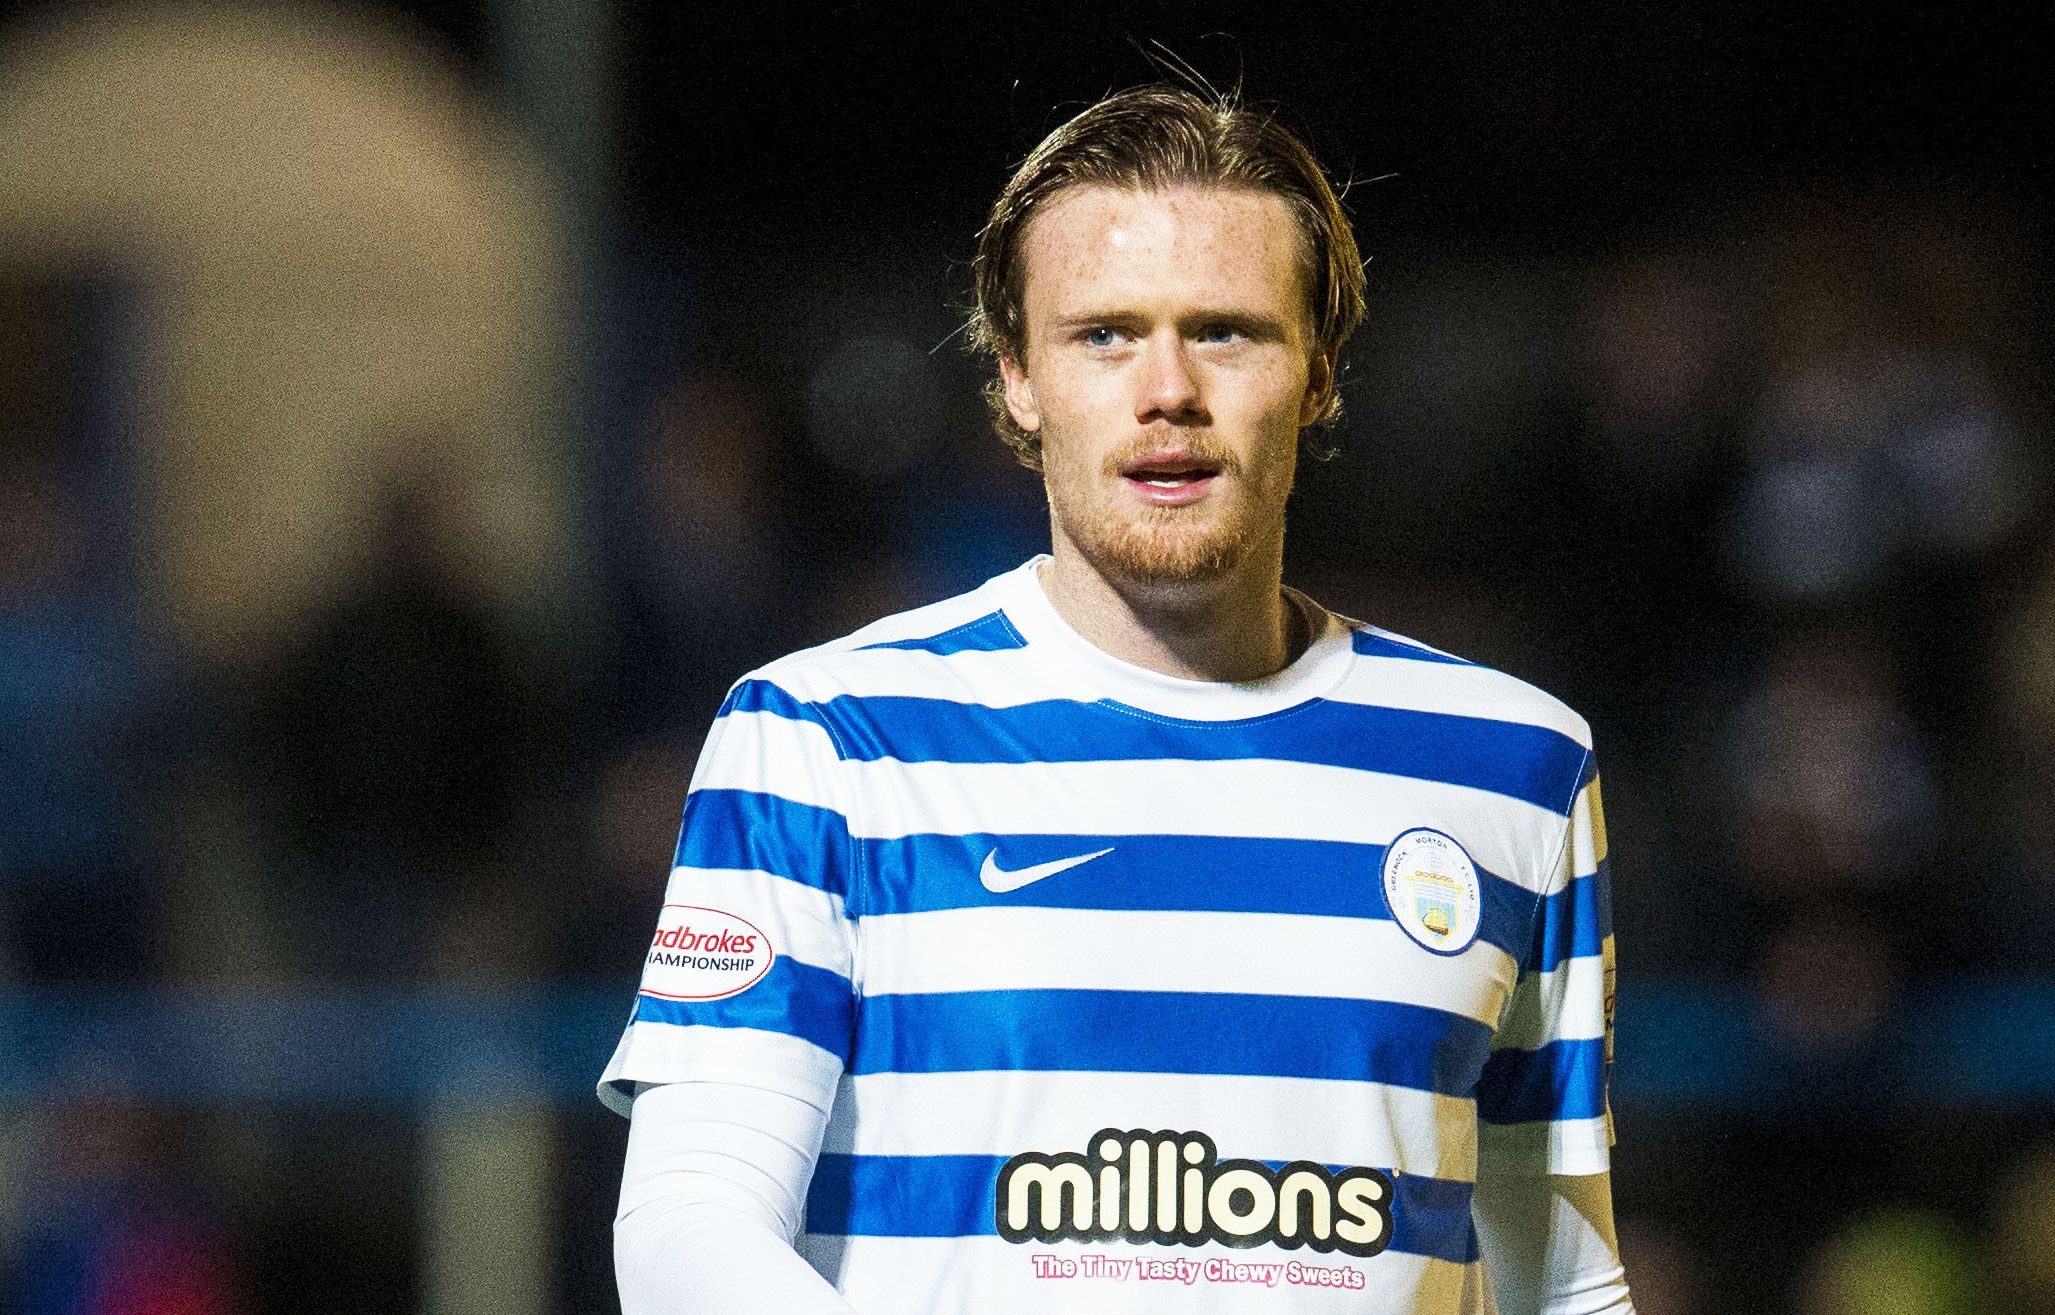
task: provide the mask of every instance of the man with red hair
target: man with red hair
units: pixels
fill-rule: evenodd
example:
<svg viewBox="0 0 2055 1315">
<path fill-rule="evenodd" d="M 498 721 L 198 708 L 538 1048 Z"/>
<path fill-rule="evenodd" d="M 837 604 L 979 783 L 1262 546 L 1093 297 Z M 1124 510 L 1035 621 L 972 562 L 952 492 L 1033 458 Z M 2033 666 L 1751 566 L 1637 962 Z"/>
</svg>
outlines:
<svg viewBox="0 0 2055 1315">
<path fill-rule="evenodd" d="M 1340 348 L 1363 313 L 1361 266 L 1345 215 L 1312 154 L 1267 113 L 1171 87 L 1109 96 L 1051 134 L 1003 190 L 980 241 L 973 341 L 995 358 L 994 420 L 1048 490 L 1052 551 L 962 596 L 896 616 L 752 672 L 731 690 L 701 758 L 634 1015 L 600 1087 L 633 1121 L 615 1237 L 625 1311 L 863 1315 L 1080 1311 L 1613 1315 L 1632 1310 L 1612 1233 L 1606 1093 L 1612 960 L 1602 813 L 1587 724 L 1554 699 L 1505 675 L 1331 612 L 1282 583 L 1285 506 L 1305 433 L 1335 417 Z"/>
</svg>

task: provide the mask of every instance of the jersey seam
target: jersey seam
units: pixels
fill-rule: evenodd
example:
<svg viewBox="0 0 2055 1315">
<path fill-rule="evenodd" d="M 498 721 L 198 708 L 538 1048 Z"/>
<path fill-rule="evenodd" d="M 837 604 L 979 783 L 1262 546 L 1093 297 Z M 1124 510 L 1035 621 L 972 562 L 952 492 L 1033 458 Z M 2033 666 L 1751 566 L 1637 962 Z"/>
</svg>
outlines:
<svg viewBox="0 0 2055 1315">
<path fill-rule="evenodd" d="M 906 644 L 931 645 L 948 638 L 979 627 L 996 618 L 1020 647 L 1027 648 L 1027 641 L 1016 632 L 1002 609 L 995 610 L 931 635 L 911 640 L 884 641 L 887 645 Z"/>
<path fill-rule="evenodd" d="M 862 962 L 858 915 L 851 909 L 849 896 L 861 894 L 865 886 L 865 868 L 862 848 L 855 840 L 856 798 L 847 789 L 847 769 L 853 759 L 841 735 L 819 703 L 810 700 L 805 703 L 813 712 L 828 735 L 837 755 L 836 790 L 843 804 L 845 855 L 850 869 L 850 883 L 843 902 L 842 915 L 848 930 L 850 949 L 849 991 L 852 1010 L 849 1044 L 853 1055 L 855 1040 L 855 1008 L 861 999 Z"/>
<path fill-rule="evenodd" d="M 1357 623 L 1350 627 L 1351 634 L 1364 636 L 1427 655 L 1421 658 L 1397 658 L 1393 660 L 1432 661 L 1441 660 L 1451 664 L 1490 670 L 1480 663 L 1434 647 L 1423 642 L 1385 632 L 1381 633 L 1370 623 Z M 1371 657 L 1358 651 L 1356 657 Z"/>
<path fill-rule="evenodd" d="M 1593 758 L 1593 750 L 1586 747 L 1572 778 L 1572 788 L 1564 807 L 1565 819 L 1557 847 L 1550 861 L 1544 868 L 1541 889 L 1537 895 L 1534 913 L 1530 928 L 1530 941 L 1539 927 L 1540 917 L 1548 895 L 1546 882 L 1561 868 L 1575 820 L 1575 802 L 1578 792 L 1582 789 L 1586 770 Z M 1567 891 L 1575 877 L 1566 877 L 1563 889 Z"/>
<path fill-rule="evenodd" d="M 845 838 L 845 853 L 851 873 L 850 892 L 860 890 L 865 871 L 862 850 L 855 840 L 854 831 L 855 814 L 854 799 L 846 790 L 845 772 L 838 771 L 835 776 L 837 787 L 836 793 L 842 797 Z M 836 753 L 838 767 L 846 768 L 855 759 L 821 702 L 807 699 L 803 704 L 814 713 L 817 722 L 828 735 Z M 843 913 L 846 919 L 854 923 L 855 915 L 849 910 L 849 902 L 845 897 Z"/>
<path fill-rule="evenodd" d="M 1297 704 L 1252 716 L 1217 720 L 1179 717 L 1150 711 L 1112 698 L 1102 698 L 1091 701 L 1083 705 L 1156 724 L 1179 729 L 1208 730 L 1236 730 L 1285 718 L 1302 712 L 1318 704 L 1330 701 L 1324 695 L 1315 695 Z"/>
<path fill-rule="evenodd" d="M 1027 650 L 1032 647 L 1030 643 L 1014 624 L 1003 606 L 990 615 L 996 616 L 1008 635 L 1018 646 L 1022 650 Z"/>
<path fill-rule="evenodd" d="M 1558 869 L 1566 852 L 1570 835 L 1575 823 L 1575 801 L 1583 786 L 1586 770 L 1593 760 L 1593 750 L 1585 747 L 1572 780 L 1572 787 L 1563 807 L 1565 821 L 1558 845 L 1549 865 L 1545 871 L 1551 873 Z M 1573 878 L 1566 878 L 1564 889 L 1568 887 Z"/>
</svg>

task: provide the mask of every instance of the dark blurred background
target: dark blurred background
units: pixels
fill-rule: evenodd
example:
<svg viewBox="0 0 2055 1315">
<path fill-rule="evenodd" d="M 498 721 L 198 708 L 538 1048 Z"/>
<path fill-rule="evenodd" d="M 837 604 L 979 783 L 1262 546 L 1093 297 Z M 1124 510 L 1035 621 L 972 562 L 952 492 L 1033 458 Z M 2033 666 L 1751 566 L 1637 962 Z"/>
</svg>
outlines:
<svg viewBox="0 0 2055 1315">
<path fill-rule="evenodd" d="M 1641 1315 L 2043 1315 L 2055 1309 L 2055 529 L 2051 516 L 2047 13 L 2043 6 L 1608 5 L 799 7 L 481 0 L 435 4 L 0 6 L 0 1313 L 24 1315 L 591 1311 L 613 1309 L 608 1233 L 624 1129 L 589 1093 L 628 1006 L 699 737 L 728 681 L 757 662 L 994 575 L 1047 545 L 1040 489 L 989 434 L 960 337 L 975 229 L 1010 167 L 1046 131 L 1104 91 L 1154 78 L 1148 42 L 1282 110 L 1341 179 L 1369 262 L 1370 316 L 1349 353 L 1339 456 L 1302 474 L 1289 577 L 1335 608 L 1511 670 L 1590 715 L 1606 772 L 1622 974 L 1614 1184 Z"/>
</svg>

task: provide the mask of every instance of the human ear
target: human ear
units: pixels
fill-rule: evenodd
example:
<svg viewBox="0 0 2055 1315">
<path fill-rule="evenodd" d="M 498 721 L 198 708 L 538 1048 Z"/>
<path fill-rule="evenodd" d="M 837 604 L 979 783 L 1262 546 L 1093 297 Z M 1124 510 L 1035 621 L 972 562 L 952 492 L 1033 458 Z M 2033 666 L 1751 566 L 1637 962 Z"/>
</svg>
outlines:
<svg viewBox="0 0 2055 1315">
<path fill-rule="evenodd" d="M 1014 421 L 1024 432 L 1037 432 L 1041 426 L 1041 418 L 1030 384 L 1022 367 L 1009 357 L 1000 356 L 999 363 L 1007 408 Z"/>
<path fill-rule="evenodd" d="M 1334 360 L 1328 353 L 1321 352 L 1314 355 L 1309 365 L 1309 374 L 1301 409 L 1300 428 L 1313 426 L 1328 412 L 1334 394 Z"/>
</svg>

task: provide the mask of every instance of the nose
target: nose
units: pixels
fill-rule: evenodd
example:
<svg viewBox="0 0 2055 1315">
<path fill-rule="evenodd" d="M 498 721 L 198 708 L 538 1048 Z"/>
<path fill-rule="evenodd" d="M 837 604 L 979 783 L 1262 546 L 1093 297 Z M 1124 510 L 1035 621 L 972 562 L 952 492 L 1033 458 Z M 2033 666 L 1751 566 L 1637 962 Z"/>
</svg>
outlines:
<svg viewBox="0 0 2055 1315">
<path fill-rule="evenodd" d="M 1187 345 L 1180 336 L 1150 338 L 1141 356 L 1136 402 L 1136 419 L 1143 423 L 1160 420 L 1176 423 L 1189 423 L 1203 418 L 1203 399 L 1199 377 L 1193 367 Z"/>
</svg>

